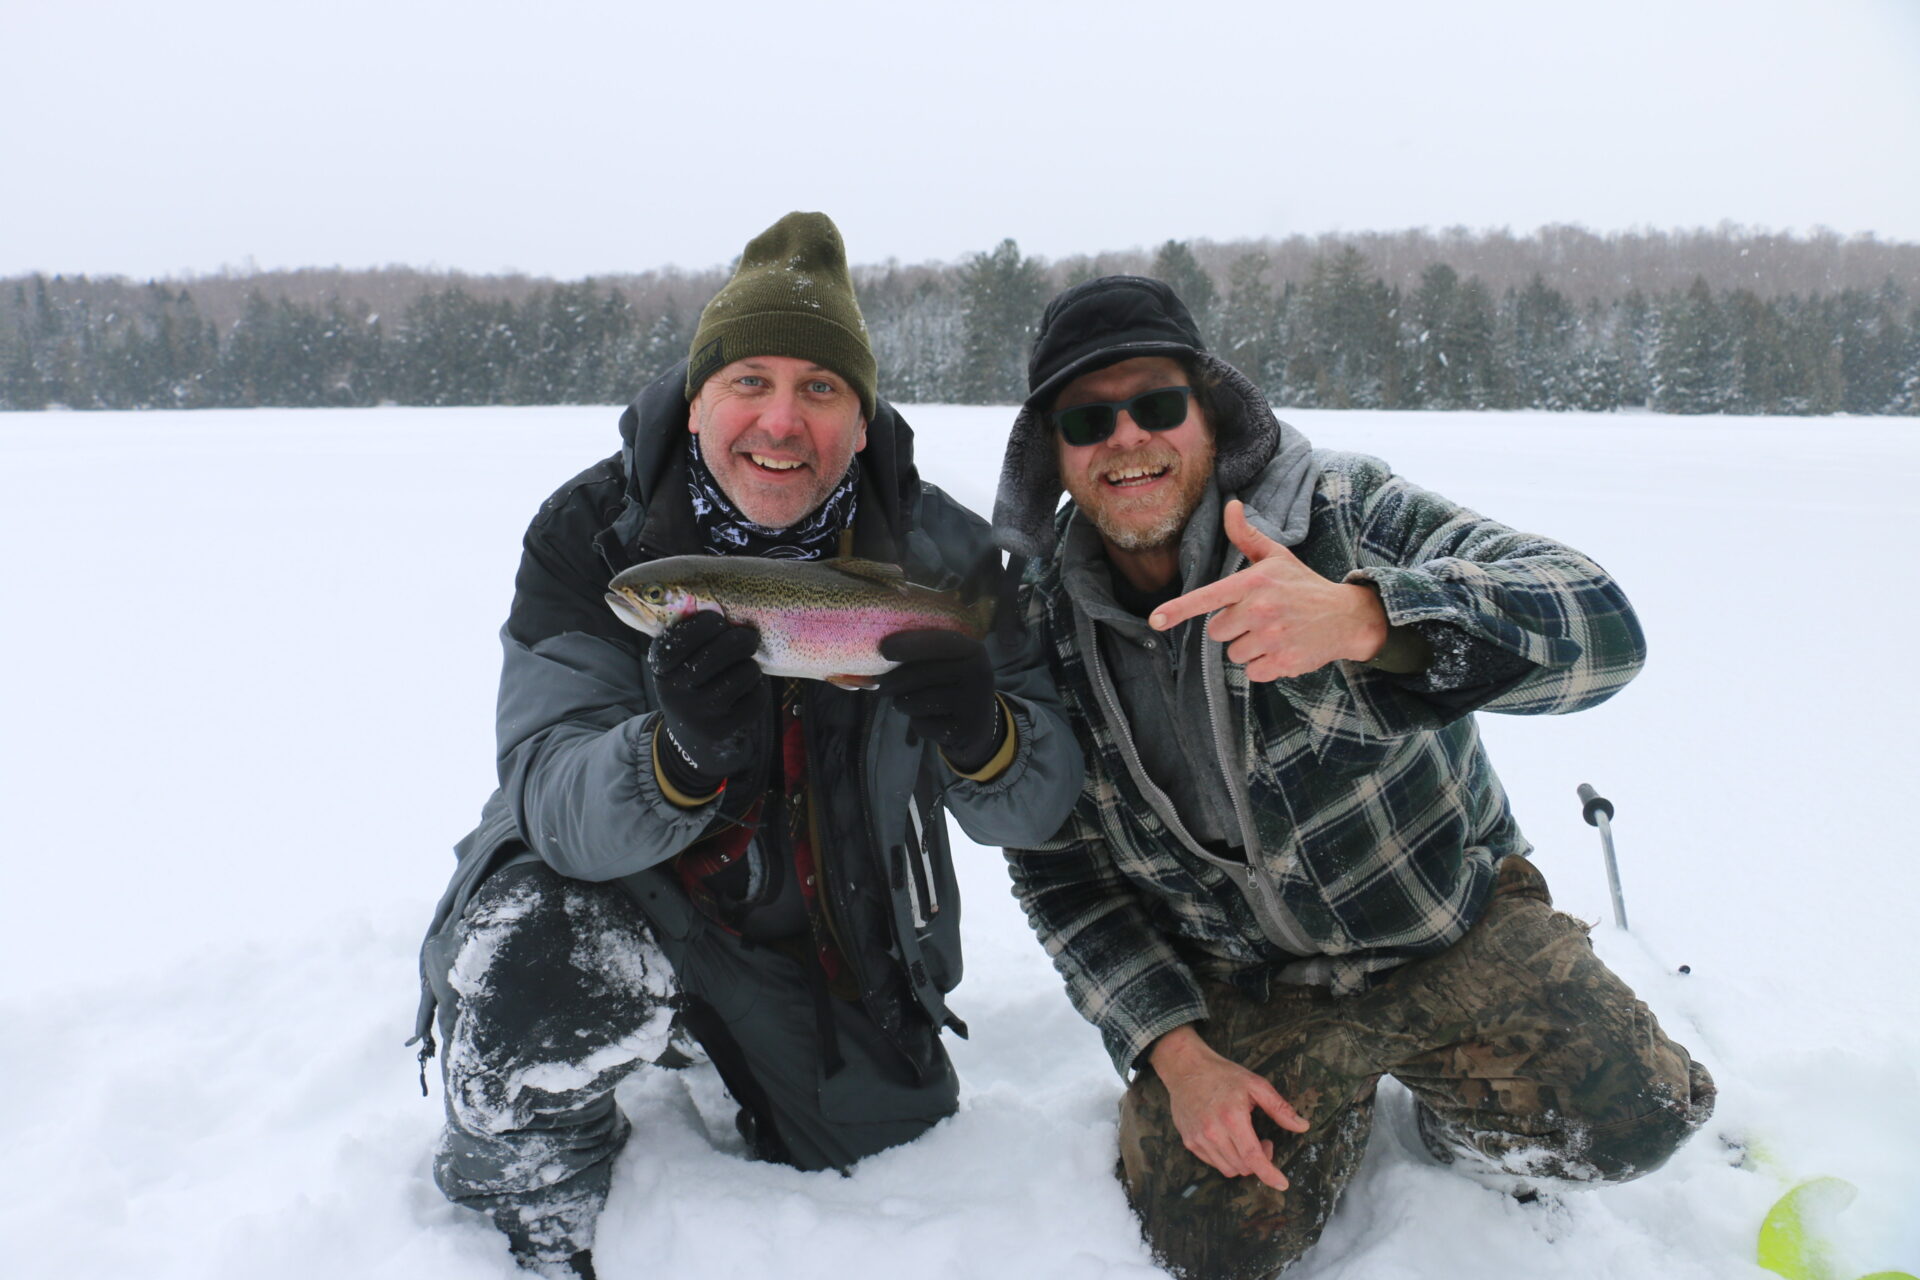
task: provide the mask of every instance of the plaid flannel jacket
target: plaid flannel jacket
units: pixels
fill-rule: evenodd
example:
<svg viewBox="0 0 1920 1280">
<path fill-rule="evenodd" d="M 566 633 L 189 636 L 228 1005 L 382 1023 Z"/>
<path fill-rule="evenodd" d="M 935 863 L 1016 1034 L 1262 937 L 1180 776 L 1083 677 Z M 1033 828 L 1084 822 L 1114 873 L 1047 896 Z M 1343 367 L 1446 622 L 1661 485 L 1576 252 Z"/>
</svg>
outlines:
<svg viewBox="0 0 1920 1280">
<path fill-rule="evenodd" d="M 1397 964 L 1442 950 L 1463 935 L 1484 908 L 1498 859 L 1528 850 L 1474 727 L 1473 710 L 1550 715 L 1595 706 L 1628 682 L 1645 659 L 1642 635 L 1627 600 L 1598 564 L 1563 545 L 1506 527 L 1402 480 L 1376 458 L 1316 450 L 1319 473 L 1306 535 L 1292 551 L 1325 578 L 1373 583 L 1393 625 L 1418 627 L 1434 651 L 1430 668 L 1419 676 L 1397 676 L 1341 661 L 1307 675 L 1249 687 L 1242 668 L 1224 662 L 1224 713 L 1247 773 L 1242 796 L 1258 839 L 1249 864 L 1320 953 L 1319 974 L 1338 994 L 1356 992 Z M 1058 834 L 1044 845 L 1007 851 L 1016 896 L 1062 975 L 1075 1006 L 1098 1030 L 1123 1077 L 1160 1034 L 1207 1016 L 1197 977 L 1227 980 L 1263 995 L 1269 981 L 1295 979 L 1302 957 L 1277 947 L 1228 871 L 1189 848 L 1159 817 L 1132 766 L 1130 736 L 1104 715 L 1098 646 L 1088 650 L 1056 556 L 1028 569 L 1028 622 L 1049 629 L 1055 678 L 1089 765 L 1079 802 Z M 1245 562 L 1229 545 L 1223 576 Z"/>
</svg>

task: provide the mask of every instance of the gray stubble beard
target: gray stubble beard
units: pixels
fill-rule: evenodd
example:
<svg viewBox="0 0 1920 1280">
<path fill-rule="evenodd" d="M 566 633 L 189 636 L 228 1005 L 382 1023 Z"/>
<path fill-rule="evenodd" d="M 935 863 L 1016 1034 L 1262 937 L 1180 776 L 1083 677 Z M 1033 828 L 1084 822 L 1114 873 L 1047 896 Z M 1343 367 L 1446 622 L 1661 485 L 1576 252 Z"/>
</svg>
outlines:
<svg viewBox="0 0 1920 1280">
<path fill-rule="evenodd" d="M 1130 552 L 1153 552 L 1176 546 L 1182 538 L 1188 522 L 1203 500 L 1207 484 L 1213 472 L 1216 453 L 1210 436 L 1204 456 L 1195 456 L 1182 464 L 1197 467 L 1205 479 L 1179 508 L 1170 512 L 1161 520 L 1143 529 L 1121 527 L 1110 520 L 1104 507 L 1096 507 L 1088 512 L 1103 539 L 1114 547 Z"/>
</svg>

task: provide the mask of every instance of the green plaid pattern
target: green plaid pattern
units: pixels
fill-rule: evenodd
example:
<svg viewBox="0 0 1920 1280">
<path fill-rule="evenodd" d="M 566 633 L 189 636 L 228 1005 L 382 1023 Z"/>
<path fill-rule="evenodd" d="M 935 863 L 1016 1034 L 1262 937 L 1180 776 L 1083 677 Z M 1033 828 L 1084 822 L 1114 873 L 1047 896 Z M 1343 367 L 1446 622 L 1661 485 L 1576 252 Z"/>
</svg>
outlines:
<svg viewBox="0 0 1920 1280">
<path fill-rule="evenodd" d="M 1227 713 L 1249 766 L 1246 794 L 1260 844 L 1251 858 L 1329 962 L 1333 991 L 1353 994 L 1404 961 L 1442 951 L 1466 932 L 1487 902 L 1497 860 L 1529 851 L 1477 734 L 1470 712 L 1561 713 L 1598 704 L 1628 682 L 1644 661 L 1644 640 L 1625 597 L 1598 564 L 1563 545 L 1506 527 L 1400 479 L 1376 458 L 1321 451 L 1308 536 L 1292 551 L 1326 578 L 1375 583 L 1392 624 L 1418 627 L 1434 651 L 1431 668 L 1411 678 L 1344 661 L 1301 677 L 1249 687 L 1242 668 L 1227 662 Z M 1207 1015 L 1199 980 L 1216 978 L 1261 993 L 1295 957 L 1268 942 L 1240 890 L 1221 869 L 1189 851 L 1147 801 L 1099 704 L 1056 558 L 1031 568 L 1024 591 L 1029 623 L 1049 629 L 1055 680 L 1088 762 L 1077 807 L 1052 841 L 1007 853 L 1016 894 L 1083 1016 L 1097 1027 L 1123 1076 L 1159 1035 Z"/>
</svg>

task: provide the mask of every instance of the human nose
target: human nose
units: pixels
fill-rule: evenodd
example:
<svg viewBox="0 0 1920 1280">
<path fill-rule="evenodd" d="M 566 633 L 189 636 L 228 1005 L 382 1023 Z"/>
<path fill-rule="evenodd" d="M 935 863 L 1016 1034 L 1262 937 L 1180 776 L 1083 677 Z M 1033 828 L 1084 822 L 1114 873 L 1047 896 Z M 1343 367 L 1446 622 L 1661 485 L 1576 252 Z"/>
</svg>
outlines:
<svg viewBox="0 0 1920 1280">
<path fill-rule="evenodd" d="M 1106 442 L 1112 447 L 1118 449 L 1129 449 L 1137 447 L 1148 439 L 1150 435 L 1136 423 L 1129 411 L 1121 409 L 1117 411 L 1114 431 Z"/>
<path fill-rule="evenodd" d="M 796 434 L 803 430 L 805 425 L 799 390 L 792 388 L 783 388 L 775 391 L 763 405 L 759 423 L 763 430 L 778 437 Z"/>
</svg>

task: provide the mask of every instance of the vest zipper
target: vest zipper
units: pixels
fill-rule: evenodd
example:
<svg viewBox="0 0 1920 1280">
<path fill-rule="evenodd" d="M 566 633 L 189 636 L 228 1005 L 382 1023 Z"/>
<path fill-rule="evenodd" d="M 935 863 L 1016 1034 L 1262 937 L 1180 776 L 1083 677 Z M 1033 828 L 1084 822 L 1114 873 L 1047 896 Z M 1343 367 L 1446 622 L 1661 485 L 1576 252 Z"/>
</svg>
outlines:
<svg viewBox="0 0 1920 1280">
<path fill-rule="evenodd" d="M 1256 865 L 1261 850 L 1243 798 L 1244 781 L 1238 777 L 1225 747 L 1225 734 L 1210 673 L 1209 649 L 1221 646 L 1202 647 L 1203 685 L 1215 740 L 1216 758 L 1241 827 L 1247 862 L 1241 863 L 1212 854 L 1188 833 L 1169 797 L 1147 775 L 1100 654 L 1094 622 L 1082 609 L 1074 609 L 1083 658 L 1132 775 L 1170 830 L 1191 853 L 1226 873 L 1248 903 L 1267 940 L 1293 957 L 1312 956 L 1321 952 L 1283 903 L 1269 877 Z"/>
</svg>

